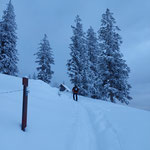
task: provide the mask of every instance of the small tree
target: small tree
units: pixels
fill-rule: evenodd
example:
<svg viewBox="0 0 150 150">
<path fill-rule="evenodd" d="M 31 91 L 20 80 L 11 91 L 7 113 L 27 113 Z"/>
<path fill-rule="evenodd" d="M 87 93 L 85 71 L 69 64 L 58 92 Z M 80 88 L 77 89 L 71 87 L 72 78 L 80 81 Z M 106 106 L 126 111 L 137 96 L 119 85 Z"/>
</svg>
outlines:
<svg viewBox="0 0 150 150">
<path fill-rule="evenodd" d="M 32 78 L 32 79 L 36 80 L 37 78 L 36 74 L 35 73 L 34 71 Z"/>
<path fill-rule="evenodd" d="M 28 78 L 29 79 L 31 79 L 31 75 L 29 73 Z"/>
<path fill-rule="evenodd" d="M 39 51 L 34 55 L 38 56 L 36 57 L 36 61 L 35 61 L 38 65 L 37 70 L 38 74 L 37 72 L 37 78 L 49 84 L 51 82 L 52 74 L 54 73 L 51 68 L 51 65 L 54 64 L 54 60 L 51 47 L 50 46 L 49 42 L 47 38 L 47 35 L 45 34 L 43 39 L 41 43 L 40 44 Z"/>
<path fill-rule="evenodd" d="M 2 17 L 2 21 L 0 23 L 0 72 L 5 74 L 12 75 L 16 76 L 18 72 L 17 64 L 19 59 L 17 55 L 18 55 L 16 47 L 17 38 L 16 33 L 17 26 L 15 21 L 15 17 L 14 8 L 10 0 L 7 6 L 7 8 L 4 12 L 3 16 Z"/>
<path fill-rule="evenodd" d="M 108 8 L 106 11 L 107 12 L 102 15 L 101 26 L 98 32 L 99 36 L 100 44 L 102 52 L 101 55 L 100 60 L 101 58 L 99 69 L 100 67 L 101 72 L 101 76 L 103 89 L 103 99 L 108 100 L 106 99 L 110 99 L 111 102 L 115 102 L 115 100 L 119 100 L 123 103 L 129 104 L 128 103 L 131 98 L 129 95 L 129 91 L 131 87 L 128 83 L 127 80 L 129 76 L 130 69 L 129 68 L 123 59 L 123 55 L 120 51 L 120 45 L 122 44 L 122 40 L 119 34 L 117 32 L 121 30 L 115 24 L 117 23 L 116 22 L 113 16 L 113 12 L 112 14 Z"/>
</svg>

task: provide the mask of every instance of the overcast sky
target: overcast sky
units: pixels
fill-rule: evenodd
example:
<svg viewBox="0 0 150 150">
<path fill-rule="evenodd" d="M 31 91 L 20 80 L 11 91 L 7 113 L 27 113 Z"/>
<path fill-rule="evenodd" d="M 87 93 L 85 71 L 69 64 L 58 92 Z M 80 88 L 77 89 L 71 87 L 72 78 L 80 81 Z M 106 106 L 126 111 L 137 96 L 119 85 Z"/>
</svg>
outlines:
<svg viewBox="0 0 150 150">
<path fill-rule="evenodd" d="M 74 25 L 74 20 L 76 15 L 79 14 L 82 20 L 84 31 L 86 31 L 91 25 L 95 30 L 97 32 L 100 26 L 101 15 L 105 12 L 106 8 L 109 8 L 111 12 L 113 12 L 118 25 L 121 30 L 120 34 L 123 39 L 123 43 L 121 47 L 121 51 L 124 55 L 124 58 L 129 66 L 131 70 L 130 77 L 130 82 L 133 87 L 131 93 L 134 99 L 140 103 L 138 104 L 150 109 L 150 66 L 149 68 L 150 60 L 150 0 L 128 0 L 124 1 L 118 0 L 12 0 L 15 10 L 16 16 L 16 20 L 18 27 L 17 33 L 19 38 L 17 47 L 19 54 L 19 68 L 21 76 L 26 75 L 32 74 L 36 71 L 34 62 L 36 58 L 32 55 L 37 52 L 38 44 L 41 40 L 46 32 L 47 34 L 52 48 L 54 53 L 55 62 L 55 66 L 53 68 L 55 72 L 53 79 L 53 82 L 59 82 L 65 81 L 68 86 L 71 86 L 68 79 L 66 65 L 70 50 L 69 51 L 70 37 L 72 36 L 72 32 L 71 25 Z M 6 7 L 8 0 L 0 0 L 0 16 L 2 16 L 3 11 Z M 149 105 L 145 106 L 143 103 L 143 101 L 149 102 Z"/>
</svg>

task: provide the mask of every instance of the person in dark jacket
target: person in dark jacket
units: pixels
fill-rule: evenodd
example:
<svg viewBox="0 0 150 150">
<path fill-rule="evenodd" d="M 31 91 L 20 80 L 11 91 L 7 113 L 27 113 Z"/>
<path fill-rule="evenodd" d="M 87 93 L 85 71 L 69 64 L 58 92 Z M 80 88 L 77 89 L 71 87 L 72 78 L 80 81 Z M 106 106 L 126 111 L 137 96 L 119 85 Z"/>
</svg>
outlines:
<svg viewBox="0 0 150 150">
<path fill-rule="evenodd" d="M 79 89 L 76 85 L 75 85 L 72 90 L 73 94 L 73 98 L 76 102 L 78 100 L 78 96 L 77 96 Z"/>
</svg>

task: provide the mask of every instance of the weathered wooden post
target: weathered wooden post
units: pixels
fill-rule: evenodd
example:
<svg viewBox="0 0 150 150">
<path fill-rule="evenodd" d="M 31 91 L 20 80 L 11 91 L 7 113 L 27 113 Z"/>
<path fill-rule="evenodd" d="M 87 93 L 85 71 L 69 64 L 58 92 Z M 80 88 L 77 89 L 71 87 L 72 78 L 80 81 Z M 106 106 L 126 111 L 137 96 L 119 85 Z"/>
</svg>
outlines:
<svg viewBox="0 0 150 150">
<path fill-rule="evenodd" d="M 22 129 L 24 132 L 27 125 L 27 109 L 28 97 L 28 93 L 27 89 L 28 85 L 28 78 L 23 77 L 22 81 L 23 87 L 23 100 L 22 115 Z"/>
</svg>

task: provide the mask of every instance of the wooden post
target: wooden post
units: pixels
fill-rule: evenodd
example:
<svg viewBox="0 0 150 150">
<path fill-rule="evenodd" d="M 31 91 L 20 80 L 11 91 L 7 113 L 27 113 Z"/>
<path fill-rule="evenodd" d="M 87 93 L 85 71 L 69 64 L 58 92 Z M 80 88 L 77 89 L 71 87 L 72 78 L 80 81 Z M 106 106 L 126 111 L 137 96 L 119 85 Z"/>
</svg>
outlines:
<svg viewBox="0 0 150 150">
<path fill-rule="evenodd" d="M 23 89 L 23 100 L 22 115 L 22 129 L 24 132 L 27 125 L 27 109 L 28 95 L 27 86 L 28 88 L 28 78 L 23 77 L 25 78 L 22 79 Z"/>
</svg>

